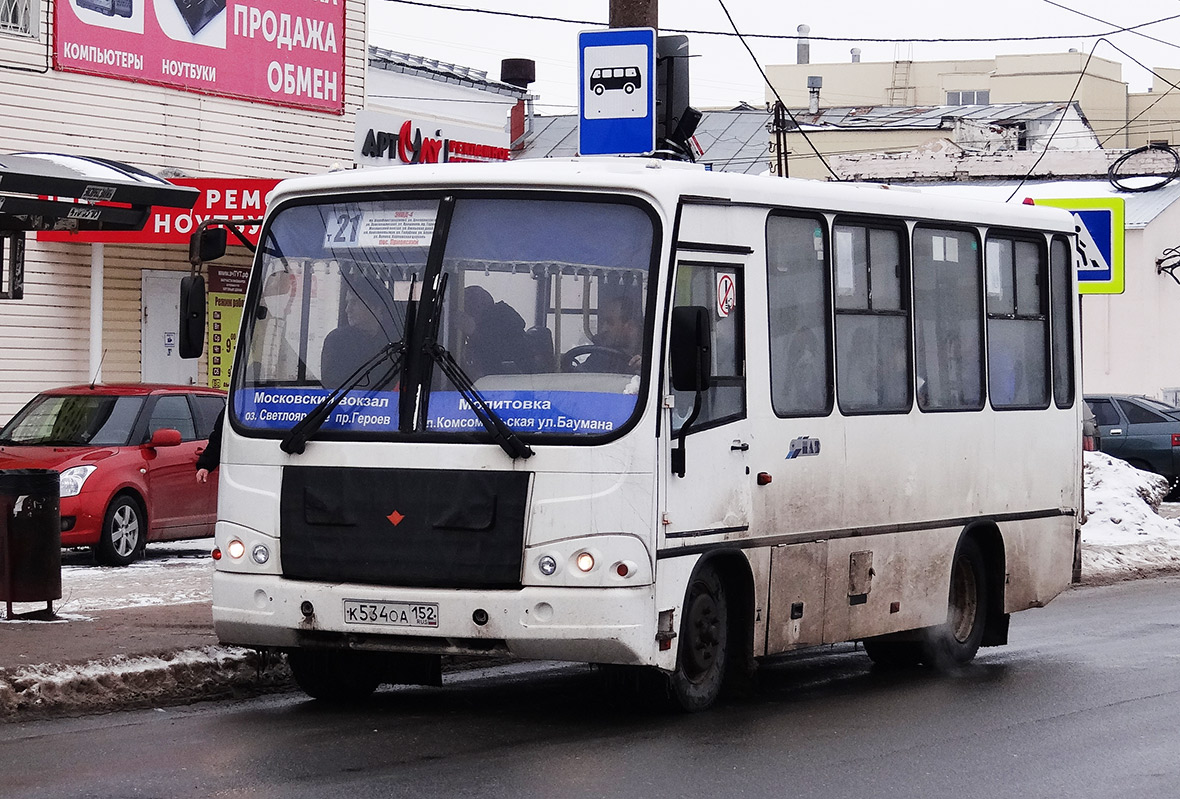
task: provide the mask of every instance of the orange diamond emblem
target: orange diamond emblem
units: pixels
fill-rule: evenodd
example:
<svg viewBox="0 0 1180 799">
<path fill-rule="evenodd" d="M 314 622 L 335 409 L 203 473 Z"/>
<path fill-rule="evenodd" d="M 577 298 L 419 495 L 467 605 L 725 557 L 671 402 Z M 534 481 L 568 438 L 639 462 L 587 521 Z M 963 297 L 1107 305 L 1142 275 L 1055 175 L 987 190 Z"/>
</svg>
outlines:
<svg viewBox="0 0 1180 799">
<path fill-rule="evenodd" d="M 404 519 L 404 515 L 395 510 L 389 515 L 386 518 L 395 526 L 399 525 Z"/>
</svg>

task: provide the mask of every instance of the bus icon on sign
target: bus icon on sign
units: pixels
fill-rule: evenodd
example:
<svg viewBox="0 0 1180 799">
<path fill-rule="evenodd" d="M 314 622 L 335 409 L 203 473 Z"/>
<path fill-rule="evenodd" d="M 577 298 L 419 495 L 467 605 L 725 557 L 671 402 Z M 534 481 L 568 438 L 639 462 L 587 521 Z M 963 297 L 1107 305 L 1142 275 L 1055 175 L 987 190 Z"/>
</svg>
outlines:
<svg viewBox="0 0 1180 799">
<path fill-rule="evenodd" d="M 606 90 L 622 90 L 629 95 L 642 86 L 642 80 L 638 67 L 631 66 L 629 67 L 613 67 L 594 69 L 591 74 L 590 81 L 590 87 L 594 94 L 601 96 Z"/>
</svg>

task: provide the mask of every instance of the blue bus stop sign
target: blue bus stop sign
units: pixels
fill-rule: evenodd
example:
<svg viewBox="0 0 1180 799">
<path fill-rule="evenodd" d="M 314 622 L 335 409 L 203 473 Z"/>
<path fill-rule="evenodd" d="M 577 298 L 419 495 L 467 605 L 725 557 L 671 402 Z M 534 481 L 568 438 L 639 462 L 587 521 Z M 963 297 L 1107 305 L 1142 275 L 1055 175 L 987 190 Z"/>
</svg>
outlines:
<svg viewBox="0 0 1180 799">
<path fill-rule="evenodd" d="M 655 71 L 656 35 L 652 28 L 613 28 L 608 30 L 588 31 L 579 33 L 579 154 L 584 155 L 629 154 L 651 154 L 655 149 Z"/>
</svg>

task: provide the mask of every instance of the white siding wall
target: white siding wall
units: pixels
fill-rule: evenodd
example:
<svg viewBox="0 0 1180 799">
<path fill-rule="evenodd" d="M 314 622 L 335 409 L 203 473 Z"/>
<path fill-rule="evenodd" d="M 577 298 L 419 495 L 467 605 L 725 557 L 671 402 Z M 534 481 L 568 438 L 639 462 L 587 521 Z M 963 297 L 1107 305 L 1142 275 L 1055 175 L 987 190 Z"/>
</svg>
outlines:
<svg viewBox="0 0 1180 799">
<path fill-rule="evenodd" d="M 1125 292 L 1121 295 L 1086 295 L 1082 300 L 1083 389 L 1088 392 L 1139 393 L 1163 399 L 1163 389 L 1180 387 L 1180 286 L 1165 274 L 1156 274 L 1155 261 L 1165 249 L 1176 245 L 1176 231 L 1180 229 L 1180 203 L 1173 203 L 1144 229 L 1127 231 L 1125 241 Z"/>
<path fill-rule="evenodd" d="M 346 0 L 344 103 L 343 116 L 202 95 L 125 81 L 53 71 L 48 41 L 52 38 L 53 0 L 43 0 L 39 41 L 0 33 L 0 152 L 43 151 L 111 158 L 169 177 L 280 177 L 316 173 L 351 162 L 355 113 L 363 104 L 367 60 L 365 0 Z M 38 243 L 30 235 L 26 254 L 25 299 L 0 302 L 0 421 L 7 420 L 34 392 L 47 387 L 88 380 L 90 245 Z M 187 269 L 187 249 L 106 244 L 104 284 L 104 380 L 139 380 L 140 276 L 141 269 Z M 228 263 L 245 262 L 240 255 Z"/>
</svg>

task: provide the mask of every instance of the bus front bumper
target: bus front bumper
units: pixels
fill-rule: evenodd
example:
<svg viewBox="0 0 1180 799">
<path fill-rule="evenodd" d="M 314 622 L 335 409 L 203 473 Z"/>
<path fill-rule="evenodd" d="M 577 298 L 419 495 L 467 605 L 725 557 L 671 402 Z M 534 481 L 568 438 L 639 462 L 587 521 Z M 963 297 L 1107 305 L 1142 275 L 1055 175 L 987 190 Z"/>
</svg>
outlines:
<svg viewBox="0 0 1180 799">
<path fill-rule="evenodd" d="M 522 658 L 658 666 L 657 619 L 653 586 L 599 588 L 527 587 L 517 590 L 492 590 L 404 588 L 355 584 L 322 584 L 287 580 L 277 576 L 214 571 L 213 582 L 213 616 L 215 632 L 223 643 L 238 646 L 287 648 L 310 647 L 447 654 L 508 654 Z"/>
</svg>

